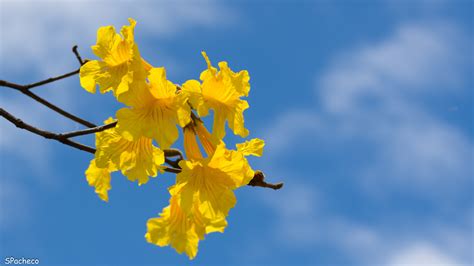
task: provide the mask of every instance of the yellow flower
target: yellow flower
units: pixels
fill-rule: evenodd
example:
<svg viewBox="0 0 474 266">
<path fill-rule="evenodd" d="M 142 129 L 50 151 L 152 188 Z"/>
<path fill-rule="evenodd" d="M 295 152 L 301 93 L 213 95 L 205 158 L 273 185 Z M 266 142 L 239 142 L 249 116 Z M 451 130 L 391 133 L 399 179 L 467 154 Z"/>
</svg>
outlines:
<svg viewBox="0 0 474 266">
<path fill-rule="evenodd" d="M 190 259 L 192 259 L 196 256 L 198 248 L 198 244 L 200 237 L 196 231 L 197 224 L 192 221 L 181 209 L 174 198 L 172 196 L 169 206 L 165 207 L 158 218 L 152 218 L 147 221 L 147 232 L 145 236 L 148 242 L 152 243 L 161 247 L 171 245 L 179 254 L 185 252 Z"/>
<path fill-rule="evenodd" d="M 96 165 L 101 168 L 111 167 L 120 170 L 130 181 L 134 181 L 138 180 L 139 186 L 149 181 L 149 176 L 155 177 L 158 173 L 163 171 L 163 164 L 165 160 L 163 151 L 156 147 L 152 143 L 152 139 L 144 137 L 138 138 L 132 141 L 127 140 L 117 133 L 115 127 L 96 134 Z M 104 123 L 109 123 L 114 120 L 110 118 Z"/>
<path fill-rule="evenodd" d="M 87 182 L 91 186 L 95 187 L 95 191 L 101 200 L 108 201 L 108 192 L 111 188 L 111 178 L 110 174 L 113 170 L 107 168 L 99 168 L 96 164 L 95 159 L 91 160 L 91 161 L 89 166 L 85 173 Z"/>
<path fill-rule="evenodd" d="M 247 141 L 236 145 L 237 151 L 232 151 L 228 150 L 226 154 L 231 154 L 235 152 L 240 153 L 244 156 L 244 171 L 246 172 L 245 176 L 254 176 L 254 172 L 250 165 L 245 157 L 251 155 L 260 157 L 263 153 L 263 148 L 265 144 L 263 140 L 256 138 Z M 198 137 L 200 141 L 202 146 L 206 152 L 208 156 L 213 156 L 217 146 L 215 142 L 206 128 L 203 123 L 199 120 L 193 120 L 192 128 L 195 133 Z M 184 145 L 187 156 L 189 154 L 186 150 L 186 138 L 185 140 L 185 145 Z M 247 179 L 243 180 L 243 185 L 246 185 Z M 186 127 L 185 130 L 186 133 Z"/>
<path fill-rule="evenodd" d="M 170 245 L 180 254 L 184 252 L 192 260 L 197 254 L 199 240 L 203 240 L 205 234 L 213 232 L 223 232 L 223 231 L 227 224 L 224 219 L 216 220 L 213 222 L 205 219 L 199 212 L 196 204 L 195 207 L 190 214 L 185 213 L 181 208 L 176 197 L 171 196 L 170 205 L 164 208 L 160 214 L 160 217 L 149 219 L 147 223 L 147 232 L 145 235 L 146 240 L 150 243 L 163 247 L 164 246 Z"/>
<path fill-rule="evenodd" d="M 113 26 L 107 26 L 99 28 L 97 35 L 97 44 L 92 47 L 94 54 L 103 60 L 92 60 L 83 65 L 80 70 L 80 80 L 81 86 L 89 92 L 95 93 L 96 89 L 96 85 L 99 85 L 101 94 L 111 90 L 117 96 L 128 90 L 128 84 L 134 79 L 146 79 L 146 73 L 151 67 L 148 63 L 141 58 L 138 48 L 134 41 L 134 29 L 137 21 L 129 18 L 130 26 L 123 26 L 121 30 L 121 35 L 117 34 Z"/>
<path fill-rule="evenodd" d="M 209 68 L 200 74 L 202 85 L 196 80 L 190 80 L 184 83 L 182 88 L 189 96 L 189 101 L 193 107 L 198 111 L 199 116 L 207 116 L 210 109 L 214 110 L 213 136 L 217 139 L 222 139 L 225 135 L 225 122 L 227 121 L 229 128 L 236 134 L 242 137 L 246 137 L 249 132 L 244 126 L 244 118 L 243 113 L 249 106 L 247 101 L 240 98 L 248 95 L 250 88 L 249 80 L 250 78 L 248 72 L 244 70 L 237 73 L 233 72 L 228 66 L 227 62 L 219 62 L 220 71 L 213 67 L 206 53 L 202 52 Z"/>
<path fill-rule="evenodd" d="M 149 83 L 137 82 L 129 92 L 125 94 L 127 99 L 124 102 L 132 108 L 123 108 L 117 111 L 118 124 L 116 128 L 119 133 L 129 140 L 134 140 L 141 137 L 146 137 L 154 139 L 158 142 L 159 146 L 164 149 L 168 148 L 175 142 L 179 135 L 176 125 L 183 127 L 190 122 L 190 108 L 187 102 L 187 95 L 177 92 L 175 85 L 166 79 L 166 72 L 164 68 L 154 68 L 150 70 L 148 78 Z"/>
<path fill-rule="evenodd" d="M 249 171 L 248 163 L 242 152 L 227 150 L 223 142 L 209 150 L 213 153 L 207 158 L 202 158 L 195 136 L 191 137 L 189 133 L 193 133 L 194 128 L 185 127 L 185 142 L 184 144 L 186 155 L 189 159 L 180 161 L 179 164 L 182 170 L 176 177 L 176 183 L 179 187 L 179 191 L 175 188 L 170 189 L 170 193 L 177 198 L 180 206 L 188 214 L 196 202 L 199 202 L 199 212 L 207 219 L 213 220 L 222 218 L 227 216 L 230 209 L 236 204 L 236 200 L 233 190 L 248 183 L 253 178 L 253 172 Z"/>
</svg>

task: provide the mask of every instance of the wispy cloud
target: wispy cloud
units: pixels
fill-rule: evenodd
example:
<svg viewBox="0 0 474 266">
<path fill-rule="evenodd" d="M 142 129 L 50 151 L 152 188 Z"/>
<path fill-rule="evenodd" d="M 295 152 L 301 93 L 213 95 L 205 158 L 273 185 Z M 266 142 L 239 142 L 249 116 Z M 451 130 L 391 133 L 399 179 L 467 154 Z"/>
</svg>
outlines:
<svg viewBox="0 0 474 266">
<path fill-rule="evenodd" d="M 323 193 L 314 185 L 294 182 L 277 194 L 267 194 L 259 200 L 267 207 L 273 211 L 276 217 L 275 222 L 269 230 L 270 234 L 264 246 L 268 249 L 281 250 L 292 253 L 331 247 L 340 255 L 349 257 L 351 262 L 355 264 L 372 265 L 402 266 L 415 265 L 468 265 L 473 258 L 471 253 L 472 241 L 470 235 L 465 233 L 465 229 L 470 227 L 472 222 L 471 211 L 461 215 L 462 226 L 434 222 L 421 225 L 413 221 L 411 226 L 406 227 L 399 224 L 374 225 L 354 220 L 347 216 L 340 215 L 329 209 Z M 270 251 L 259 255 L 264 256 L 271 256 Z"/>
<path fill-rule="evenodd" d="M 443 22 L 402 24 L 384 39 L 350 48 L 338 56 L 316 79 L 316 108 L 310 107 L 284 111 L 267 129 L 267 155 L 277 162 L 295 154 L 294 147 L 299 147 L 300 156 L 308 156 L 306 163 L 326 155 L 335 157 L 338 167 L 347 168 L 343 181 L 350 184 L 354 193 L 364 200 L 376 199 L 380 197 L 397 199 L 410 195 L 440 206 L 444 204 L 455 204 L 456 197 L 470 192 L 466 188 L 472 184 L 473 140 L 459 127 L 445 119 L 439 112 L 448 112 L 449 104 L 441 108 L 432 108 L 435 104 L 454 95 L 465 95 L 471 93 L 462 89 L 466 70 L 473 67 L 458 53 L 470 45 L 463 32 L 453 24 Z M 352 219 L 350 215 L 328 210 L 328 201 L 337 200 L 321 190 L 318 185 L 324 183 L 327 190 L 329 181 L 325 182 L 299 178 L 297 174 L 290 174 L 284 190 L 276 196 L 262 199 L 278 216 L 273 228 L 280 243 L 299 249 L 330 245 L 362 264 L 389 265 L 457 265 L 471 261 L 470 251 L 458 247 L 465 246 L 472 247 L 472 241 L 465 232 L 473 228 L 469 226 L 441 222 L 441 230 L 436 221 L 418 222 L 413 215 L 394 215 L 400 220 L 383 223 L 379 226 Z M 275 163 L 273 172 L 297 172 L 302 170 Z M 315 171 L 312 164 L 305 167 L 314 175 L 329 173 Z M 457 222 L 464 219 L 460 209 L 455 209 Z M 343 186 L 338 183 L 330 191 L 341 191 Z M 388 207 L 378 214 L 383 216 L 392 211 Z M 406 223 L 403 228 L 396 221 Z M 348 163 L 358 161 L 355 166 Z"/>
<path fill-rule="evenodd" d="M 2 60 L 8 62 L 9 67 L 24 72 L 27 65 L 43 74 L 60 73 L 64 71 L 64 67 L 76 64 L 71 56 L 70 49 L 75 43 L 86 49 L 95 42 L 97 27 L 107 25 L 115 25 L 118 29 L 121 25 L 128 24 L 127 17 L 135 18 L 138 22 L 137 34 L 157 39 L 163 39 L 170 38 L 184 30 L 200 28 L 214 28 L 225 27 L 235 19 L 235 13 L 215 1 L 87 1 L 1 1 L 1 30 L 2 44 L 0 49 Z"/>
<path fill-rule="evenodd" d="M 334 152 L 344 152 L 340 143 L 354 142 L 367 143 L 364 156 L 373 161 L 357 168 L 357 178 L 379 185 L 384 182 L 402 184 L 408 180 L 416 185 L 447 184 L 454 180 L 467 180 L 471 168 L 473 143 L 459 128 L 442 119 L 429 107 L 430 103 L 447 96 L 466 93 L 458 89 L 463 81 L 460 74 L 464 71 L 465 61 L 457 52 L 467 46 L 467 41 L 463 34 L 452 24 L 439 22 L 431 24 L 405 24 L 398 27 L 391 36 L 374 44 L 367 44 L 336 57 L 334 61 L 317 79 L 318 108 L 291 110 L 279 115 L 279 119 L 268 131 L 267 137 L 270 156 L 281 156 L 287 147 L 298 145 L 310 145 L 318 139 L 324 140 L 326 145 L 332 145 Z M 443 110 L 448 113 L 447 105 Z"/>
<path fill-rule="evenodd" d="M 429 265 L 450 266 L 467 265 L 467 263 L 462 263 L 451 257 L 443 251 L 439 249 L 431 244 L 427 243 L 415 243 L 395 252 L 391 256 L 388 260 L 385 265 L 390 266 L 402 266 Z"/>
</svg>

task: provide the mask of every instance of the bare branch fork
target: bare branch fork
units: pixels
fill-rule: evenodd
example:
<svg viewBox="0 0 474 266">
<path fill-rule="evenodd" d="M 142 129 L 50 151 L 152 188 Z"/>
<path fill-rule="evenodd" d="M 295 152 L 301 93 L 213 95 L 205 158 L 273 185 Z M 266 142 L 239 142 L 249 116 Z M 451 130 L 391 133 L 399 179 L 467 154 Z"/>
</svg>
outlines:
<svg viewBox="0 0 474 266">
<path fill-rule="evenodd" d="M 95 154 L 96 150 L 92 147 L 79 143 L 70 139 L 74 137 L 92 134 L 116 127 L 117 121 L 107 124 L 99 126 L 86 120 L 72 114 L 42 98 L 31 91 L 32 88 L 38 87 L 73 76 L 79 73 L 80 69 L 78 69 L 59 76 L 53 77 L 37 82 L 25 85 L 18 84 L 3 80 L 0 80 L 0 87 L 7 87 L 18 91 L 65 117 L 82 125 L 87 127 L 87 129 L 80 130 L 63 133 L 55 133 L 38 128 L 26 123 L 0 107 L 0 115 L 17 127 L 48 139 L 52 139 L 64 144 L 89 153 Z M 165 172 L 178 173 L 182 172 L 178 162 L 184 159 L 182 152 L 178 149 L 165 149 L 165 162 L 172 167 L 165 167 Z M 272 184 L 265 182 L 264 175 L 261 171 L 256 171 L 253 179 L 249 182 L 248 186 L 256 186 L 275 189 L 276 190 L 282 187 L 284 183 Z M 87 60 L 83 60 L 77 49 L 77 45 L 75 45 L 72 50 L 81 66 L 87 62 Z M 175 160 L 169 159 L 173 157 L 179 157 Z"/>
</svg>

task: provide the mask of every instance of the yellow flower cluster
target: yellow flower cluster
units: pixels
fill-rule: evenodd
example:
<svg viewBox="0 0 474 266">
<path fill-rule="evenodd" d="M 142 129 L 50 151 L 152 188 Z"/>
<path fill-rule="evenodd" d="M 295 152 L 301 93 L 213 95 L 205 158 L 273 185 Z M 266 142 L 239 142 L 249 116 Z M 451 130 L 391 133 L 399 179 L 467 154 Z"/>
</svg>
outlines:
<svg viewBox="0 0 474 266">
<path fill-rule="evenodd" d="M 101 27 L 97 33 L 97 44 L 92 47 L 93 53 L 101 59 L 89 61 L 80 68 L 80 81 L 83 88 L 89 92 L 95 93 L 97 85 L 101 93 L 112 91 L 115 98 L 126 106 L 116 112 L 117 126 L 96 134 L 96 154 L 85 173 L 88 182 L 102 200 L 108 201 L 108 192 L 111 188 L 111 172 L 120 170 L 130 181 L 138 181 L 139 185 L 147 183 L 150 176 L 154 177 L 166 170 L 164 150 L 169 148 L 179 139 L 179 127 L 183 132 L 184 148 L 186 157 L 179 161 L 176 178 L 176 184 L 169 188 L 170 197 L 169 206 L 165 207 L 158 217 L 149 219 L 147 225 L 146 241 L 161 246 L 171 245 L 178 253 L 185 252 L 191 260 L 196 256 L 199 242 L 208 234 L 214 232 L 223 232 L 227 225 L 226 217 L 237 202 L 233 190 L 246 185 L 252 180 L 254 173 L 247 160 L 247 156 L 262 156 L 264 140 L 253 139 L 237 145 L 235 150 L 226 148 L 224 141 L 226 121 L 233 133 L 242 137 L 247 137 L 249 132 L 244 126 L 243 112 L 249 107 L 247 101 L 241 98 L 248 96 L 250 88 L 248 71 L 233 72 L 225 61 L 218 63 L 219 70 L 212 65 L 206 53 L 202 53 L 208 67 L 200 74 L 200 80 L 189 80 L 180 85 L 176 85 L 167 79 L 165 68 L 152 66 L 142 58 L 134 39 L 134 30 L 136 23 L 133 19 L 129 19 L 130 25 L 122 27 L 121 34 L 117 34 L 113 26 Z M 209 115 L 209 109 L 213 109 L 213 120 L 212 133 L 209 132 L 200 118 Z M 112 117 L 104 121 L 107 124 L 115 121 Z"/>
</svg>

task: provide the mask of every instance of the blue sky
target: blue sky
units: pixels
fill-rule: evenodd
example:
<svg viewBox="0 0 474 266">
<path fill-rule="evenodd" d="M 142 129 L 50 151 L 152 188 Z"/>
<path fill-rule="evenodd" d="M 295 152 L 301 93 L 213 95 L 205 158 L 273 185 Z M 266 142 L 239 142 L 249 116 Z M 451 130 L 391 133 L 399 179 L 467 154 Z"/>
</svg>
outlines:
<svg viewBox="0 0 474 266">
<path fill-rule="evenodd" d="M 167 187 L 174 183 L 174 175 L 164 174 L 141 187 L 114 173 L 109 203 L 102 203 L 87 184 L 83 174 L 89 163 L 90 155 L 17 129 L 0 119 L 0 256 L 2 260 L 7 256 L 40 258 L 42 265 L 436 265 L 473 265 L 473 204 L 474 152 L 473 7 L 471 1 L 352 1 L 166 1 L 160 2 L 132 1 L 1 1 L 0 78 L 19 83 L 28 83 L 76 69 L 77 63 L 69 49 L 78 43 L 82 57 L 93 58 L 89 46 L 95 43 L 95 32 L 99 26 L 114 24 L 118 29 L 130 16 L 137 20 L 136 38 L 143 56 L 154 65 L 167 67 L 169 78 L 177 84 L 198 76 L 206 65 L 199 52 L 205 50 L 214 63 L 225 59 L 234 70 L 248 69 L 251 77 L 250 108 L 245 114 L 250 136 L 263 138 L 267 142 L 264 157 L 252 160 L 254 168 L 264 170 L 269 180 L 286 183 L 280 192 L 246 186 L 236 192 L 238 203 L 229 215 L 229 225 L 224 234 L 212 234 L 200 243 L 198 257 L 193 262 L 169 248 L 161 248 L 145 243 L 146 220 L 157 215 L 168 202 Z M 113 114 L 118 107 L 110 95 L 90 95 L 81 88 L 77 77 L 35 89 L 38 94 L 98 124 Z M 68 131 L 81 128 L 15 92 L 2 89 L 0 106 L 29 123 L 51 130 Z M 226 141 L 233 143 L 241 140 L 228 134 Z M 93 138 L 82 138 L 83 143 L 93 144 Z"/>
</svg>

